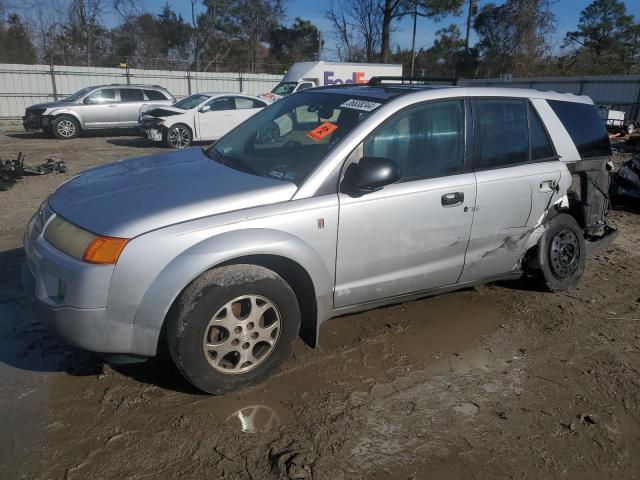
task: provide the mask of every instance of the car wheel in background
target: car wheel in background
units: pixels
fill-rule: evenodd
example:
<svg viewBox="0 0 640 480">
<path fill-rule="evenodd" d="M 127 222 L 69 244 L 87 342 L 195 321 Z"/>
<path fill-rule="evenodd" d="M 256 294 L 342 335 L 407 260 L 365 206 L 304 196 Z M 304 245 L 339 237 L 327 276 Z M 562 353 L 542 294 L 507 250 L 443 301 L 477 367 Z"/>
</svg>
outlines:
<svg viewBox="0 0 640 480">
<path fill-rule="evenodd" d="M 546 290 L 553 292 L 564 291 L 574 287 L 579 283 L 585 267 L 586 251 L 583 230 L 571 215 L 561 213 L 551 218 L 545 225 L 545 230 L 536 247 L 529 254 L 529 266 L 532 267 L 532 272 Z"/>
<path fill-rule="evenodd" d="M 52 126 L 53 133 L 57 139 L 72 139 L 78 136 L 80 130 L 78 121 L 74 118 L 66 115 L 61 116 L 57 117 L 53 120 Z"/>
<path fill-rule="evenodd" d="M 167 320 L 167 340 L 170 354 L 178 368 L 189 382 L 202 391 L 214 394 L 221 394 L 261 382 L 270 376 L 290 354 L 293 342 L 299 333 L 301 316 L 297 298 L 289 285 L 275 272 L 260 266 L 240 264 L 217 268 L 206 272 L 188 286 L 181 295 Z"/>
<path fill-rule="evenodd" d="M 192 141 L 192 137 L 191 130 L 185 125 L 179 124 L 171 127 L 166 133 L 165 137 L 165 141 L 168 146 L 172 148 L 180 149 L 188 147 Z"/>
</svg>

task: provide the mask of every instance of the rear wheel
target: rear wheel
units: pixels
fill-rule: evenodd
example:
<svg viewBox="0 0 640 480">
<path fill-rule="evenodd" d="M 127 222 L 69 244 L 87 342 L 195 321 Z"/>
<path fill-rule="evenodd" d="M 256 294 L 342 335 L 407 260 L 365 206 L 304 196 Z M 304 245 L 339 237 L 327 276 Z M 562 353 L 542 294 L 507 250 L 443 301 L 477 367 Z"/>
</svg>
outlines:
<svg viewBox="0 0 640 480">
<path fill-rule="evenodd" d="M 167 132 L 165 138 L 166 145 L 172 148 L 181 149 L 188 147 L 192 141 L 192 135 L 190 129 L 185 125 L 179 124 L 171 127 Z"/>
<path fill-rule="evenodd" d="M 559 214 L 549 219 L 544 233 L 530 255 L 530 265 L 533 269 L 534 274 L 545 289 L 554 292 L 564 291 L 574 287 L 578 284 L 584 271 L 586 250 L 583 231 L 574 218 L 567 214 Z"/>
<path fill-rule="evenodd" d="M 74 118 L 66 115 L 61 116 L 57 117 L 53 120 L 52 126 L 53 133 L 57 139 L 72 139 L 78 136 L 80 130 L 78 121 Z"/>
<path fill-rule="evenodd" d="M 299 333 L 300 323 L 300 311 L 296 297 L 289 285 L 273 271 L 253 265 L 233 265 L 212 270 L 204 274 L 185 289 L 178 301 L 174 314 L 167 321 L 167 341 L 171 355 L 178 368 L 189 382 L 199 389 L 209 393 L 220 394 L 258 383 L 269 377 L 290 354 L 293 341 Z"/>
</svg>

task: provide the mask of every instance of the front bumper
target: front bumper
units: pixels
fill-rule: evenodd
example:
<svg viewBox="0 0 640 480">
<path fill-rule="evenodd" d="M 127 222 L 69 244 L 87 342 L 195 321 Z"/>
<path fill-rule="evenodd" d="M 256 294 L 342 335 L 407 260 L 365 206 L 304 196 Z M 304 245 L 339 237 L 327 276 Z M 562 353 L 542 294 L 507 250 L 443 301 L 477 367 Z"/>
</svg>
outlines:
<svg viewBox="0 0 640 480">
<path fill-rule="evenodd" d="M 163 140 L 163 133 L 162 129 L 158 128 L 152 128 L 140 126 L 139 125 L 138 129 L 142 136 L 150 141 L 159 142 Z"/>
<path fill-rule="evenodd" d="M 155 355 L 159 333 L 157 329 L 115 321 L 110 315 L 106 307 L 110 281 L 113 270 L 113 266 L 97 266 L 78 261 L 58 251 L 46 242 L 32 220 L 29 224 L 25 237 L 25 258 L 22 270 L 22 283 L 26 296 L 33 300 L 33 309 L 35 314 L 50 332 L 57 335 L 72 345 L 85 350 L 102 353 L 148 356 Z"/>
<path fill-rule="evenodd" d="M 23 115 L 22 120 L 23 126 L 25 130 L 37 130 L 41 129 L 45 126 L 48 126 L 49 122 L 47 118 L 41 115 L 36 115 L 28 114 L 24 116 Z"/>
</svg>

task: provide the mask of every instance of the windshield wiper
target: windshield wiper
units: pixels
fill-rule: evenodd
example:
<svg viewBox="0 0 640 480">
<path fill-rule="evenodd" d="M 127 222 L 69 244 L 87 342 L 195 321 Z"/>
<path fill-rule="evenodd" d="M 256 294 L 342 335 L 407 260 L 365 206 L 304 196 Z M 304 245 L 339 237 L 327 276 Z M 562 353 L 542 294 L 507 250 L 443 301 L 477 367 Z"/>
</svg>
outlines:
<svg viewBox="0 0 640 480">
<path fill-rule="evenodd" d="M 216 158 L 211 158 L 226 166 L 237 169 L 250 174 L 261 176 L 261 175 L 256 169 L 246 162 L 240 159 L 233 157 L 225 156 L 214 147 L 209 150 L 215 154 Z"/>
</svg>

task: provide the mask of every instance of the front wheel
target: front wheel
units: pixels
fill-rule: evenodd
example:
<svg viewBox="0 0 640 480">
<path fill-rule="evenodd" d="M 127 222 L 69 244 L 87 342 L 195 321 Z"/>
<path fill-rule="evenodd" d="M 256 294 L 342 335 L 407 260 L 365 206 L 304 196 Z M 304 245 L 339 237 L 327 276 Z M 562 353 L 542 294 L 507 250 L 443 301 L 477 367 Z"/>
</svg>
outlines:
<svg viewBox="0 0 640 480">
<path fill-rule="evenodd" d="M 586 251 L 583 231 L 574 218 L 567 214 L 561 213 L 551 218 L 546 225 L 545 231 L 531 253 L 531 262 L 532 272 L 546 290 L 553 292 L 561 292 L 574 287 L 579 283 L 585 267 Z"/>
<path fill-rule="evenodd" d="M 53 135 L 54 134 L 56 138 L 65 140 L 66 139 L 72 139 L 78 136 L 80 129 L 78 121 L 74 118 L 66 115 L 63 115 L 55 118 L 52 124 Z"/>
<path fill-rule="evenodd" d="M 185 125 L 178 124 L 180 125 L 175 125 L 170 128 L 169 129 L 166 134 L 165 140 L 168 146 L 172 148 L 181 149 L 188 147 L 192 141 L 192 135 L 190 129 Z"/>
<path fill-rule="evenodd" d="M 170 353 L 178 368 L 189 382 L 202 391 L 214 394 L 221 394 L 261 382 L 270 376 L 290 354 L 293 341 L 299 333 L 300 323 L 300 309 L 295 295 L 290 286 L 275 272 L 259 266 L 242 264 L 222 267 L 208 271 L 187 287 L 178 300 L 174 314 L 167 321 L 167 340 Z"/>
</svg>

